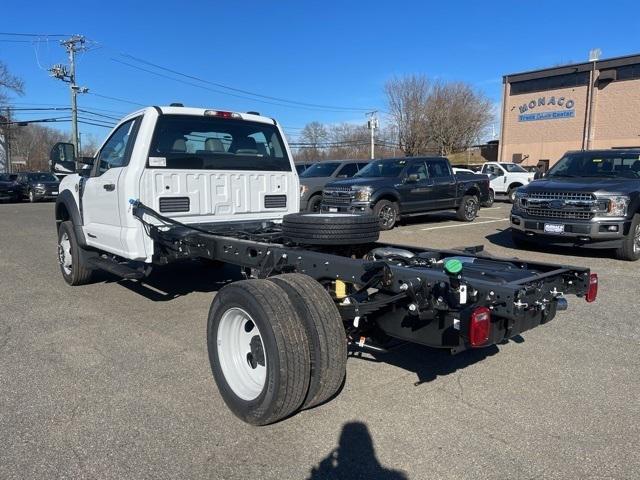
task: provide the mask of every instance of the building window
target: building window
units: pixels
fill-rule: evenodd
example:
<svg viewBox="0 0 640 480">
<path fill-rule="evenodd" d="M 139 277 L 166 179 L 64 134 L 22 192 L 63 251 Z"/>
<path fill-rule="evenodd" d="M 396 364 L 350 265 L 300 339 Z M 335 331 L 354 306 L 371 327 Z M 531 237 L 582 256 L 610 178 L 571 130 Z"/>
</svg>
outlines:
<svg viewBox="0 0 640 480">
<path fill-rule="evenodd" d="M 569 88 L 588 85 L 589 81 L 589 71 L 585 72 L 578 72 L 569 74 L 559 75 L 515 82 L 511 82 L 510 95 L 514 95 L 564 88 Z"/>
</svg>

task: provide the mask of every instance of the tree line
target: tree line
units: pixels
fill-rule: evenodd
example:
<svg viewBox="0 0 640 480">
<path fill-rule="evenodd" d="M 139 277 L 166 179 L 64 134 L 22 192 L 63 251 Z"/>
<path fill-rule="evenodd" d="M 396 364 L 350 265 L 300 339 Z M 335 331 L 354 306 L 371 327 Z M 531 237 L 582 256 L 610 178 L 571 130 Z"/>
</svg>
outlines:
<svg viewBox="0 0 640 480">
<path fill-rule="evenodd" d="M 462 151 L 480 141 L 493 120 L 492 103 L 485 95 L 468 83 L 431 80 L 423 75 L 410 75 L 390 79 L 384 87 L 387 106 L 386 119 L 381 128 L 375 131 L 375 157 L 380 158 L 402 155 L 413 156 L 430 154 L 447 155 Z M 307 161 L 329 159 L 361 159 L 370 157 L 370 132 L 366 125 L 343 124 L 325 125 L 318 122 L 311 122 L 304 127 L 296 142 L 292 142 L 297 160 Z"/>
</svg>

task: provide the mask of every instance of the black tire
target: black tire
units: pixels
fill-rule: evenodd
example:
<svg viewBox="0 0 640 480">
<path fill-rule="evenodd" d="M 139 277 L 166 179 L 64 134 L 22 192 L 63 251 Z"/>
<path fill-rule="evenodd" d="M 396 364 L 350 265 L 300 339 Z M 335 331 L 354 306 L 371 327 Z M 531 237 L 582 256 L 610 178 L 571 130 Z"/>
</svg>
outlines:
<svg viewBox="0 0 640 480">
<path fill-rule="evenodd" d="M 286 292 L 298 315 L 303 320 L 310 346 L 311 370 L 309 390 L 301 408 L 311 408 L 327 401 L 339 391 L 346 374 L 347 348 L 346 336 L 341 316 L 332 298 L 322 285 L 307 275 L 295 273 L 274 276 L 269 279 L 278 285 Z"/>
<path fill-rule="evenodd" d="M 489 197 L 487 201 L 483 202 L 482 202 L 481 206 L 485 208 L 491 208 L 495 201 L 495 193 L 493 189 L 489 189 Z"/>
<path fill-rule="evenodd" d="M 308 392 L 310 373 L 310 361 L 309 344 L 305 328 L 284 290 L 274 283 L 266 280 L 244 280 L 229 284 L 221 289 L 214 298 L 209 312 L 207 328 L 207 345 L 212 372 L 221 395 L 226 404 L 235 415 L 247 423 L 255 425 L 267 425 L 289 416 L 300 408 Z M 234 312 L 238 309 L 248 313 L 262 340 L 258 342 L 262 351 L 266 373 L 264 384 L 256 397 L 245 400 L 235 392 L 230 385 L 221 365 L 219 351 L 223 351 L 222 343 L 218 342 L 219 327 L 226 312 Z M 251 368 L 257 368 L 250 363 Z"/>
<path fill-rule="evenodd" d="M 380 200 L 375 205 L 373 211 L 374 216 L 379 219 L 380 230 L 385 231 L 391 230 L 397 224 L 399 217 L 399 207 L 397 203 L 389 200 Z"/>
<path fill-rule="evenodd" d="M 313 195 L 309 200 L 307 204 L 307 212 L 314 213 L 316 213 L 320 212 L 320 208 L 322 201 L 322 196 L 320 195 Z"/>
<path fill-rule="evenodd" d="M 73 223 L 70 221 L 61 222 L 58 232 L 58 259 L 62 275 L 66 283 L 72 286 L 84 285 L 90 282 L 94 270 L 87 266 L 87 262 L 88 254 L 78 244 L 73 227 Z M 70 264 L 67 263 L 68 259 L 68 255 L 70 255 Z"/>
<path fill-rule="evenodd" d="M 457 210 L 456 215 L 458 220 L 463 221 L 470 222 L 474 221 L 478 214 L 479 208 L 479 203 L 478 198 L 474 195 L 464 195 L 462 200 Z"/>
<path fill-rule="evenodd" d="M 636 214 L 633 218 L 628 234 L 624 237 L 622 246 L 616 249 L 616 258 L 626 261 L 636 261 L 640 259 L 640 214 Z"/>
<path fill-rule="evenodd" d="M 282 225 L 283 235 L 295 243 L 311 245 L 348 245 L 372 243 L 379 239 L 379 227 L 377 218 L 369 215 L 343 214 L 317 213 L 296 213 L 284 216 Z"/>
<path fill-rule="evenodd" d="M 34 203 L 37 202 L 37 198 L 35 197 L 35 193 L 34 191 L 30 189 L 28 192 L 28 199 L 30 203 Z"/>
</svg>

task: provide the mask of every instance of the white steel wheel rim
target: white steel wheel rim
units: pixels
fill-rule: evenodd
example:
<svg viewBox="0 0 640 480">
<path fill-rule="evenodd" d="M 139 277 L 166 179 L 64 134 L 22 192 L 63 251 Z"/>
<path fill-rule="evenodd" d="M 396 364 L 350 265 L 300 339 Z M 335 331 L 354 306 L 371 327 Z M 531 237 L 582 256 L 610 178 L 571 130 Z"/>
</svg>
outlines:
<svg viewBox="0 0 640 480">
<path fill-rule="evenodd" d="M 70 275 L 72 271 L 72 266 L 71 245 L 70 240 L 68 235 L 65 231 L 61 237 L 59 242 L 58 249 L 58 256 L 59 262 L 64 272 L 68 275 Z"/>
<path fill-rule="evenodd" d="M 259 329 L 249 314 L 241 308 L 233 307 L 224 312 L 219 323 L 216 342 L 219 364 L 226 381 L 233 392 L 243 400 L 249 401 L 258 397 L 262 391 L 266 382 L 267 364 L 267 358 L 262 338 Z M 262 351 L 263 361 L 258 364 L 259 352 L 255 347 L 258 341 L 254 340 L 254 349 L 250 343 L 257 335 L 260 347 Z"/>
</svg>

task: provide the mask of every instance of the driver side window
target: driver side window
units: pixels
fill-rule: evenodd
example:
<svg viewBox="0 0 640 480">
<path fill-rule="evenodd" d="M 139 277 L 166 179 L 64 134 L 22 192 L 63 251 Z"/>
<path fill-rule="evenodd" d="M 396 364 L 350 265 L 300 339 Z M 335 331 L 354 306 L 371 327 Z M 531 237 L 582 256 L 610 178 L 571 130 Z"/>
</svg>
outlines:
<svg viewBox="0 0 640 480">
<path fill-rule="evenodd" d="M 109 169 L 119 167 L 123 167 L 128 164 L 131 151 L 131 147 L 135 139 L 136 123 L 139 119 L 132 119 L 118 127 L 104 145 L 100 151 L 97 160 L 97 169 L 95 176 L 101 175 Z"/>
<path fill-rule="evenodd" d="M 424 162 L 420 162 L 412 165 L 408 168 L 407 172 L 407 176 L 414 174 L 418 176 L 417 182 L 427 181 L 427 170 Z"/>
</svg>

